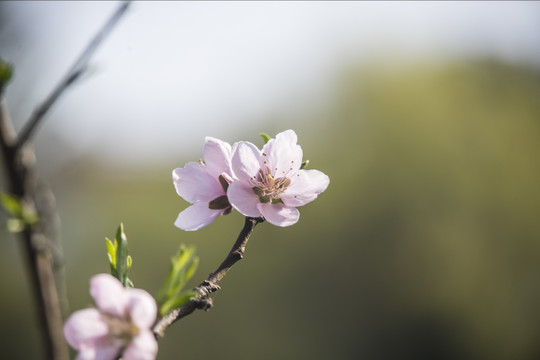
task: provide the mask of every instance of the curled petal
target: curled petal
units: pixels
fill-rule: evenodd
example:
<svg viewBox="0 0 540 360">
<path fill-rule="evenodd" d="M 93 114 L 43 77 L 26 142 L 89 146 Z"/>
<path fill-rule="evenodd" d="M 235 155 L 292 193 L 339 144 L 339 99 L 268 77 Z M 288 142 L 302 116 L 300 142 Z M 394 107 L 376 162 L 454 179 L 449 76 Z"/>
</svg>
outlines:
<svg viewBox="0 0 540 360">
<path fill-rule="evenodd" d="M 128 309 L 131 320 L 139 329 L 148 329 L 155 323 L 157 312 L 157 307 L 154 298 L 147 292 L 141 289 L 129 288 L 125 290 L 128 297 Z"/>
<path fill-rule="evenodd" d="M 299 217 L 299 212 L 296 208 L 292 207 L 288 207 L 283 204 L 260 203 L 257 206 L 261 213 L 267 221 L 274 225 L 283 227 L 293 225 L 298 221 Z"/>
<path fill-rule="evenodd" d="M 245 216 L 253 217 L 257 217 L 262 216 L 257 206 L 260 202 L 259 198 L 252 189 L 251 186 L 244 182 L 236 181 L 230 185 L 227 192 L 228 196 L 229 202 L 235 209 Z"/>
<path fill-rule="evenodd" d="M 297 136 L 293 130 L 287 130 L 276 135 L 276 138 L 268 141 L 263 148 L 260 167 L 268 166 L 273 174 L 277 177 L 296 172 L 301 166 L 303 154 L 301 147 L 297 143 Z"/>
<path fill-rule="evenodd" d="M 280 198 L 286 206 L 291 206 L 293 207 L 302 206 L 316 199 L 319 194 L 326 190 L 329 184 L 329 179 L 327 175 L 317 170 L 300 170 Z"/>
<path fill-rule="evenodd" d="M 123 354 L 123 360 L 151 360 L 155 359 L 158 350 L 158 346 L 157 341 L 151 331 L 145 330 L 146 331 L 141 331 L 133 338 L 131 342 L 126 349 Z"/>
<path fill-rule="evenodd" d="M 231 176 L 231 161 L 232 149 L 230 144 L 228 143 L 212 137 L 206 137 L 203 153 L 203 157 L 207 170 L 213 178 L 217 178 L 220 174 L 225 173 Z"/>
<path fill-rule="evenodd" d="M 122 317 L 126 314 L 127 299 L 125 290 L 120 281 L 111 275 L 107 274 L 99 274 L 94 276 L 93 276 L 90 282 L 90 293 L 94 300 L 99 310 L 106 313 L 117 316 Z"/>
<path fill-rule="evenodd" d="M 242 181 L 247 182 L 252 177 L 256 175 L 260 169 L 259 163 L 260 151 L 256 146 L 249 142 L 240 142 L 235 145 L 235 150 L 232 157 L 232 168 L 235 176 Z"/>
<path fill-rule="evenodd" d="M 175 226 L 183 230 L 188 231 L 192 231 L 200 229 L 208 225 L 214 221 L 225 210 L 214 210 L 209 208 L 209 204 L 206 202 L 199 202 L 190 206 L 179 214 L 175 222 Z"/>
<path fill-rule="evenodd" d="M 103 337 L 107 335 L 108 331 L 108 326 L 97 309 L 93 308 L 89 308 L 74 312 L 67 320 L 64 326 L 64 335 L 68 343 L 74 348 L 78 350 L 87 349 L 87 352 L 95 352 L 95 348 Z"/>
</svg>

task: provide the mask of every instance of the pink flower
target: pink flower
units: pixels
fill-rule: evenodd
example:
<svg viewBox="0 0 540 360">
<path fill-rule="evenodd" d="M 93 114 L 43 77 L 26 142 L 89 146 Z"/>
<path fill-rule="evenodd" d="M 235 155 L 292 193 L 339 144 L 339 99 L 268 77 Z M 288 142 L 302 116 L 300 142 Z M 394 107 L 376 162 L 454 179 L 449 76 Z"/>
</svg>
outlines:
<svg viewBox="0 0 540 360">
<path fill-rule="evenodd" d="M 175 225 L 181 229 L 189 231 L 200 229 L 210 224 L 221 214 L 228 214 L 232 209 L 226 194 L 227 189 L 232 180 L 231 161 L 232 145 L 215 138 L 206 137 L 203 152 L 204 161 L 200 163 L 190 162 L 183 168 L 178 168 L 173 171 L 173 182 L 179 196 L 193 204 L 178 215 Z"/>
<path fill-rule="evenodd" d="M 289 226 L 295 224 L 299 218 L 299 212 L 296 207 L 304 205 L 312 201 L 327 188 L 329 181 L 328 176 L 317 170 L 301 170 L 302 158 L 302 149 L 297 143 L 297 136 L 293 130 L 288 130 L 281 133 L 266 143 L 261 152 L 254 144 L 247 142 L 241 142 L 236 145 L 232 157 L 232 168 L 237 179 L 228 187 L 228 196 L 230 204 L 242 214 L 251 217 L 258 217 L 262 216 L 269 222 L 278 226 Z"/>
<path fill-rule="evenodd" d="M 156 320 L 157 308 L 154 299 L 145 290 L 130 288 L 124 288 L 120 282 L 112 276 L 107 274 L 97 274 L 90 281 L 90 292 L 98 308 L 89 308 L 77 311 L 70 316 L 64 327 L 64 335 L 67 341 L 71 346 L 79 351 L 76 360 L 115 360 L 121 353 L 124 360 L 154 360 L 159 349 L 151 328 Z"/>
</svg>

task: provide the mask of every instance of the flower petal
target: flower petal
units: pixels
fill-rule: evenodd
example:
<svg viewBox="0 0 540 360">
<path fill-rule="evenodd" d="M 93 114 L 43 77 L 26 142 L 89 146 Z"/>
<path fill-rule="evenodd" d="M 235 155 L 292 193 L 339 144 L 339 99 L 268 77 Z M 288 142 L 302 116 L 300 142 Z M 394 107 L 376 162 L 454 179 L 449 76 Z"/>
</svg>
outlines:
<svg viewBox="0 0 540 360">
<path fill-rule="evenodd" d="M 258 196 L 254 193 L 252 189 L 248 184 L 238 181 L 236 181 L 229 185 L 227 193 L 228 198 L 231 205 L 238 211 L 245 216 L 253 217 L 257 217 L 262 216 L 257 206 L 260 202 Z"/>
<path fill-rule="evenodd" d="M 190 206 L 179 214 L 174 224 L 179 228 L 186 231 L 192 231 L 200 229 L 208 225 L 214 221 L 219 215 L 223 213 L 223 210 L 214 210 L 209 208 L 209 204 L 206 202 L 199 202 Z"/>
<path fill-rule="evenodd" d="M 194 203 L 199 201 L 208 202 L 224 194 L 224 192 L 217 178 L 212 176 L 203 165 L 194 162 L 190 162 L 183 168 L 178 168 L 173 171 L 173 182 L 179 196 L 180 196 L 190 203 Z"/>
<path fill-rule="evenodd" d="M 293 225 L 298 221 L 299 217 L 299 212 L 296 208 L 292 207 L 288 207 L 282 204 L 261 203 L 257 205 L 257 206 L 261 213 L 267 221 L 274 225 L 283 227 Z"/>
<path fill-rule="evenodd" d="M 280 198 L 286 206 L 293 207 L 302 206 L 316 199 L 319 194 L 326 190 L 329 184 L 329 179 L 327 175 L 317 170 L 300 170 L 297 175 L 292 177 L 292 181 L 285 191 L 281 194 Z"/>
<path fill-rule="evenodd" d="M 94 300 L 99 310 L 106 313 L 117 316 L 122 317 L 126 314 L 127 298 L 125 290 L 120 281 L 111 275 L 103 273 L 104 274 L 99 274 L 92 277 L 90 283 L 90 293 Z"/>
<path fill-rule="evenodd" d="M 212 177 L 217 178 L 220 174 L 224 172 L 231 176 L 231 163 L 232 149 L 230 144 L 221 140 L 211 137 L 206 137 L 203 152 L 203 158 L 208 172 Z"/>
<path fill-rule="evenodd" d="M 78 350 L 82 350 L 86 348 L 88 352 L 94 352 L 95 347 L 97 347 L 102 338 L 108 334 L 108 326 L 97 309 L 93 308 L 86 308 L 88 309 L 79 310 L 73 313 L 67 320 L 64 326 L 64 336 L 69 344 L 74 348 Z"/>
<path fill-rule="evenodd" d="M 151 331 L 148 330 L 144 331 L 140 331 L 132 340 L 124 352 L 122 358 L 125 360 L 151 360 L 155 359 L 158 350 L 158 346 L 157 341 Z"/>
<path fill-rule="evenodd" d="M 122 343 L 117 341 L 104 341 L 100 346 L 96 348 L 95 360 L 116 360 L 122 348 Z"/>
<path fill-rule="evenodd" d="M 126 289 L 128 300 L 128 309 L 131 320 L 139 329 L 148 329 L 155 323 L 157 312 L 157 307 L 154 298 L 147 292 L 145 290 L 133 288 Z"/>
<path fill-rule="evenodd" d="M 290 176 L 290 173 L 295 173 L 301 166 L 303 154 L 301 147 L 297 143 L 297 136 L 293 130 L 287 130 L 276 135 L 276 138 L 268 141 L 263 148 L 261 159 L 261 167 L 268 166 L 275 177 Z"/>
<path fill-rule="evenodd" d="M 249 179 L 257 174 L 260 169 L 259 160 L 260 156 L 260 150 L 256 146 L 249 142 L 240 142 L 235 146 L 235 150 L 232 156 L 232 167 L 234 174 L 240 181 L 249 182 Z"/>
<path fill-rule="evenodd" d="M 85 348 L 81 350 L 80 350 L 77 355 L 75 359 L 76 360 L 95 360 L 96 356 L 96 349 L 94 348 Z"/>
</svg>

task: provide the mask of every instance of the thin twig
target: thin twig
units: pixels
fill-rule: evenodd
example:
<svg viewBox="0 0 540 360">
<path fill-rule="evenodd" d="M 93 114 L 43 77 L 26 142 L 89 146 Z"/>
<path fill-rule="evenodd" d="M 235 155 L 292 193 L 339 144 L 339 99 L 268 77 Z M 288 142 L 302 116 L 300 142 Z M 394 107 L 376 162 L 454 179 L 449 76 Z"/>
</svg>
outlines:
<svg viewBox="0 0 540 360">
<path fill-rule="evenodd" d="M 213 306 L 212 299 L 209 298 L 210 294 L 220 289 L 217 284 L 226 274 L 231 267 L 238 261 L 242 259 L 245 251 L 245 247 L 256 225 L 264 220 L 261 218 L 254 218 L 246 217 L 244 226 L 239 235 L 235 243 L 226 257 L 217 269 L 212 273 L 198 286 L 194 289 L 198 294 L 187 303 L 179 308 L 175 309 L 160 319 L 153 329 L 154 335 L 158 338 L 163 337 L 166 329 L 176 321 L 190 314 L 197 309 L 201 309 L 206 310 Z"/>
<path fill-rule="evenodd" d="M 88 45 L 63 78 L 52 92 L 40 106 L 33 112 L 25 125 L 20 132 L 16 144 L 16 148 L 20 148 L 30 139 L 38 124 L 64 91 L 80 77 L 84 72 L 88 62 L 98 47 L 109 34 L 124 14 L 131 2 L 129 1 L 124 1 Z"/>
</svg>

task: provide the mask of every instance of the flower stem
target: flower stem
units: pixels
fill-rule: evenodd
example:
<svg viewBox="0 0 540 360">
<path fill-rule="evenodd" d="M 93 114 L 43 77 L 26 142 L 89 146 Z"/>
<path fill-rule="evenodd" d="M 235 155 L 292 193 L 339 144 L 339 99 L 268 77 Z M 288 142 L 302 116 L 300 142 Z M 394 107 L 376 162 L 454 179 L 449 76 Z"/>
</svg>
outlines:
<svg viewBox="0 0 540 360">
<path fill-rule="evenodd" d="M 153 331 L 156 338 L 163 337 L 166 329 L 178 320 L 190 314 L 197 309 L 207 310 L 213 306 L 212 298 L 209 298 L 210 294 L 220 289 L 217 284 L 226 274 L 231 267 L 237 262 L 242 259 L 244 254 L 246 245 L 256 225 L 265 220 L 262 218 L 256 218 L 246 217 L 244 225 L 235 243 L 228 254 L 223 261 L 215 271 L 209 275 L 207 279 L 193 289 L 199 294 L 194 297 L 186 304 L 173 310 L 158 321 L 154 327 Z"/>
</svg>

